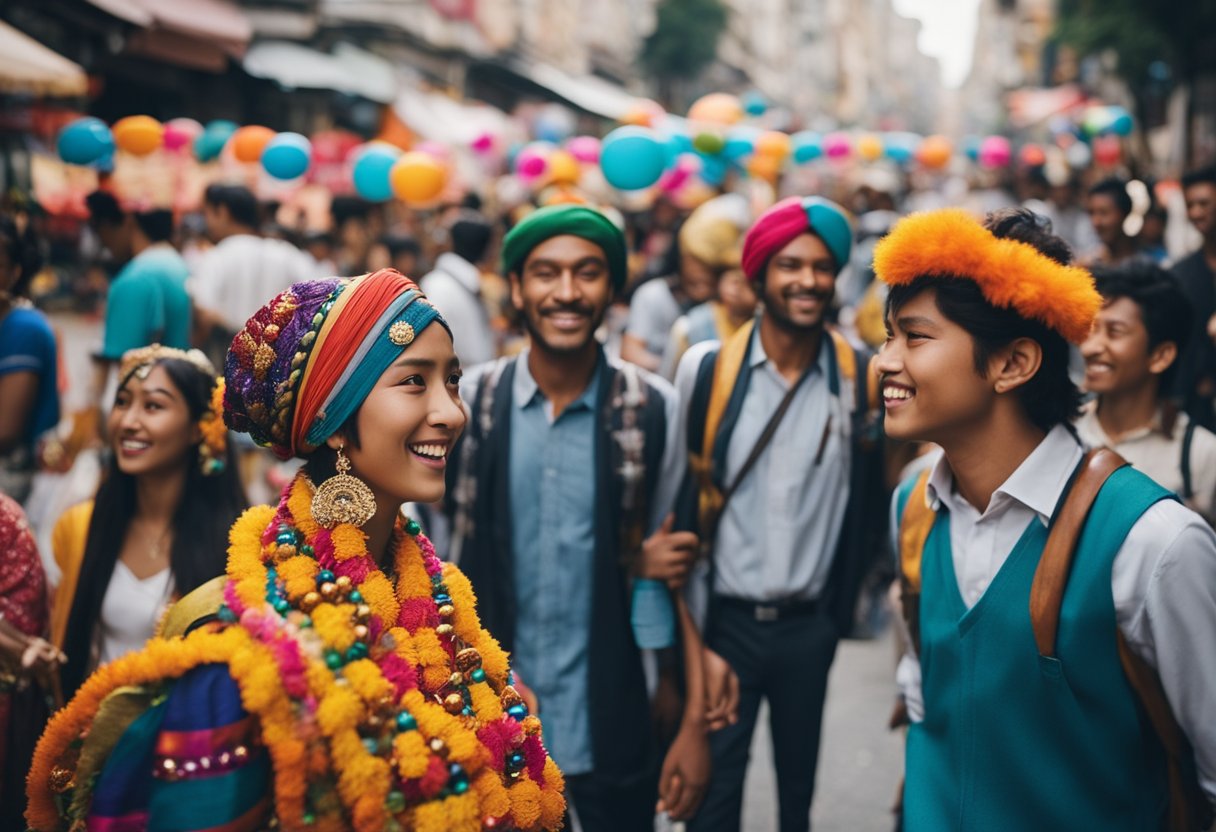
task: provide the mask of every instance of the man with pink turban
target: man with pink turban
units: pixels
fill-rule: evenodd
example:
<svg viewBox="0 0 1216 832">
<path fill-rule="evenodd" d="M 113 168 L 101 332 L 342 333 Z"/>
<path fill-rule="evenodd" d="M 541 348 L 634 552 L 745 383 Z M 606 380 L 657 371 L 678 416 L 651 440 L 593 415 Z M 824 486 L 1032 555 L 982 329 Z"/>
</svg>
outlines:
<svg viewBox="0 0 1216 832">
<path fill-rule="evenodd" d="M 883 510 L 862 512 L 883 504 L 879 429 L 868 395 L 867 359 L 827 324 L 837 276 L 849 258 L 853 230 L 842 208 L 817 197 L 794 197 L 778 203 L 760 216 L 745 235 L 741 263 L 762 302 L 762 312 L 726 340 L 693 345 L 681 361 L 675 382 L 685 406 L 691 472 L 684 501 L 687 525 L 700 535 L 709 565 L 699 590 L 709 599 L 703 609 L 710 724 L 725 725 L 711 735 L 712 781 L 690 830 L 739 830 L 743 787 L 750 744 L 761 699 L 769 702 L 782 832 L 808 831 L 827 677 L 839 638 L 851 629 L 856 594 L 872 553 L 881 551 Z"/>
</svg>

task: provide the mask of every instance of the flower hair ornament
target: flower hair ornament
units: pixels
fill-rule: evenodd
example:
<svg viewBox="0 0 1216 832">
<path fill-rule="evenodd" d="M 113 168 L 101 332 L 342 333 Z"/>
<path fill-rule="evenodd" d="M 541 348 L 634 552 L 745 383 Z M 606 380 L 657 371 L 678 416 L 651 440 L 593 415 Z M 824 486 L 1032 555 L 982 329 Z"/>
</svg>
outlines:
<svg viewBox="0 0 1216 832">
<path fill-rule="evenodd" d="M 223 406 L 225 383 L 223 377 L 217 377 L 213 387 L 209 408 L 198 423 L 202 438 L 199 449 L 199 460 L 201 471 L 204 476 L 215 476 L 223 473 L 226 467 L 227 439 L 227 428 L 223 420 Z"/>
</svg>

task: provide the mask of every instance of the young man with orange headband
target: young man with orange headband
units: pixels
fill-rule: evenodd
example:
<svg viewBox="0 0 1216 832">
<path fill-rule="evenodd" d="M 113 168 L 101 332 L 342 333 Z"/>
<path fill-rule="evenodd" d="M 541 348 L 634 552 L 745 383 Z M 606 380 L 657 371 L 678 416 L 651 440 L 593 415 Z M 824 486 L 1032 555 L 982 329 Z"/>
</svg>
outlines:
<svg viewBox="0 0 1216 832">
<path fill-rule="evenodd" d="M 1206 524 L 1165 490 L 1106 450 L 1087 455 L 1070 427 L 1081 399 L 1068 374 L 1069 344 L 1084 340 L 1102 303 L 1088 272 L 1071 266 L 1069 249 L 1033 212 L 1015 209 L 990 215 L 982 225 L 961 211 L 940 211 L 906 217 L 876 249 L 875 273 L 891 287 L 887 310 L 888 339 L 878 360 L 889 437 L 939 443 L 945 455 L 931 470 L 900 488 L 895 501 L 905 613 L 915 647 L 900 663 L 899 678 L 911 721 L 907 750 L 903 824 L 906 830 L 1199 829 L 1216 795 L 1216 656 L 1216 538 Z"/>
</svg>

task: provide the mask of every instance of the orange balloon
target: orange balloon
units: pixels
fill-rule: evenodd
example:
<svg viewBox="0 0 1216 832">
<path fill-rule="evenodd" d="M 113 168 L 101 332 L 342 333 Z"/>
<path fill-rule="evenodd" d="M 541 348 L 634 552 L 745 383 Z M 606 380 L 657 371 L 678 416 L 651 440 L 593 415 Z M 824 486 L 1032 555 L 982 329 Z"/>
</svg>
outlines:
<svg viewBox="0 0 1216 832">
<path fill-rule="evenodd" d="M 251 125 L 238 128 L 229 140 L 232 147 L 233 156 L 239 161 L 245 163 L 259 162 L 266 145 L 276 136 L 275 131 L 267 127 L 258 125 Z"/>
<path fill-rule="evenodd" d="M 855 149 L 858 155 L 865 161 L 874 161 L 880 158 L 884 152 L 884 146 L 882 140 L 877 136 L 873 134 L 864 134 L 858 138 L 855 145 Z"/>
<path fill-rule="evenodd" d="M 628 125 L 648 127 L 654 126 L 655 122 L 664 114 L 664 110 L 657 102 L 645 100 L 630 108 L 619 120 L 621 124 Z"/>
<path fill-rule="evenodd" d="M 556 150 L 549 156 L 548 165 L 550 182 L 557 184 L 574 184 L 580 179 L 581 169 L 578 162 L 567 150 Z"/>
<path fill-rule="evenodd" d="M 736 96 L 724 93 L 710 93 L 697 100 L 690 108 L 688 114 L 690 120 L 722 125 L 732 125 L 742 120 L 744 113 L 742 105 Z"/>
<path fill-rule="evenodd" d="M 447 182 L 447 172 L 445 166 L 428 154 L 414 151 L 405 153 L 393 164 L 389 175 L 391 188 L 398 198 L 410 205 L 419 205 L 431 202 L 441 194 Z"/>
<path fill-rule="evenodd" d="M 953 145 L 947 137 L 939 135 L 930 135 L 923 140 L 917 150 L 917 159 L 925 168 L 938 169 L 945 167 L 953 156 Z"/>
<path fill-rule="evenodd" d="M 1037 167 L 1046 163 L 1047 159 L 1046 154 L 1043 148 L 1036 144 L 1031 143 L 1023 146 L 1019 154 L 1020 163 L 1027 167 Z"/>
<path fill-rule="evenodd" d="M 791 153 L 791 138 L 786 134 L 779 131 L 766 131 L 756 138 L 754 146 L 754 152 L 756 156 L 768 158 L 780 163 Z"/>
<path fill-rule="evenodd" d="M 115 144 L 119 149 L 137 156 L 146 156 L 163 145 L 164 127 L 158 120 L 146 115 L 137 115 L 123 118 L 113 125 L 112 131 Z"/>
<path fill-rule="evenodd" d="M 780 172 L 782 161 L 772 156 L 767 156 L 757 153 L 747 160 L 747 170 L 751 176 L 771 182 L 775 182 Z"/>
</svg>

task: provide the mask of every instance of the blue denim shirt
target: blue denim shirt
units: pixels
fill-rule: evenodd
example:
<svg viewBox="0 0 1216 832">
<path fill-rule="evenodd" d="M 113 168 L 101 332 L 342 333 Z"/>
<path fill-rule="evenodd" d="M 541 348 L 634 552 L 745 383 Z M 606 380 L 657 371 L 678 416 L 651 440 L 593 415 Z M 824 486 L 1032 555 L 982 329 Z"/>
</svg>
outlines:
<svg viewBox="0 0 1216 832">
<path fill-rule="evenodd" d="M 510 477 L 515 592 L 519 599 L 512 667 L 538 697 L 548 750 L 566 775 L 584 774 L 593 770 L 590 720 L 587 708 L 588 661 L 593 563 L 595 551 L 595 401 L 602 374 L 598 368 L 584 393 L 553 420 L 552 407 L 530 374 L 526 354 L 518 360 L 514 376 L 511 414 Z"/>
</svg>

